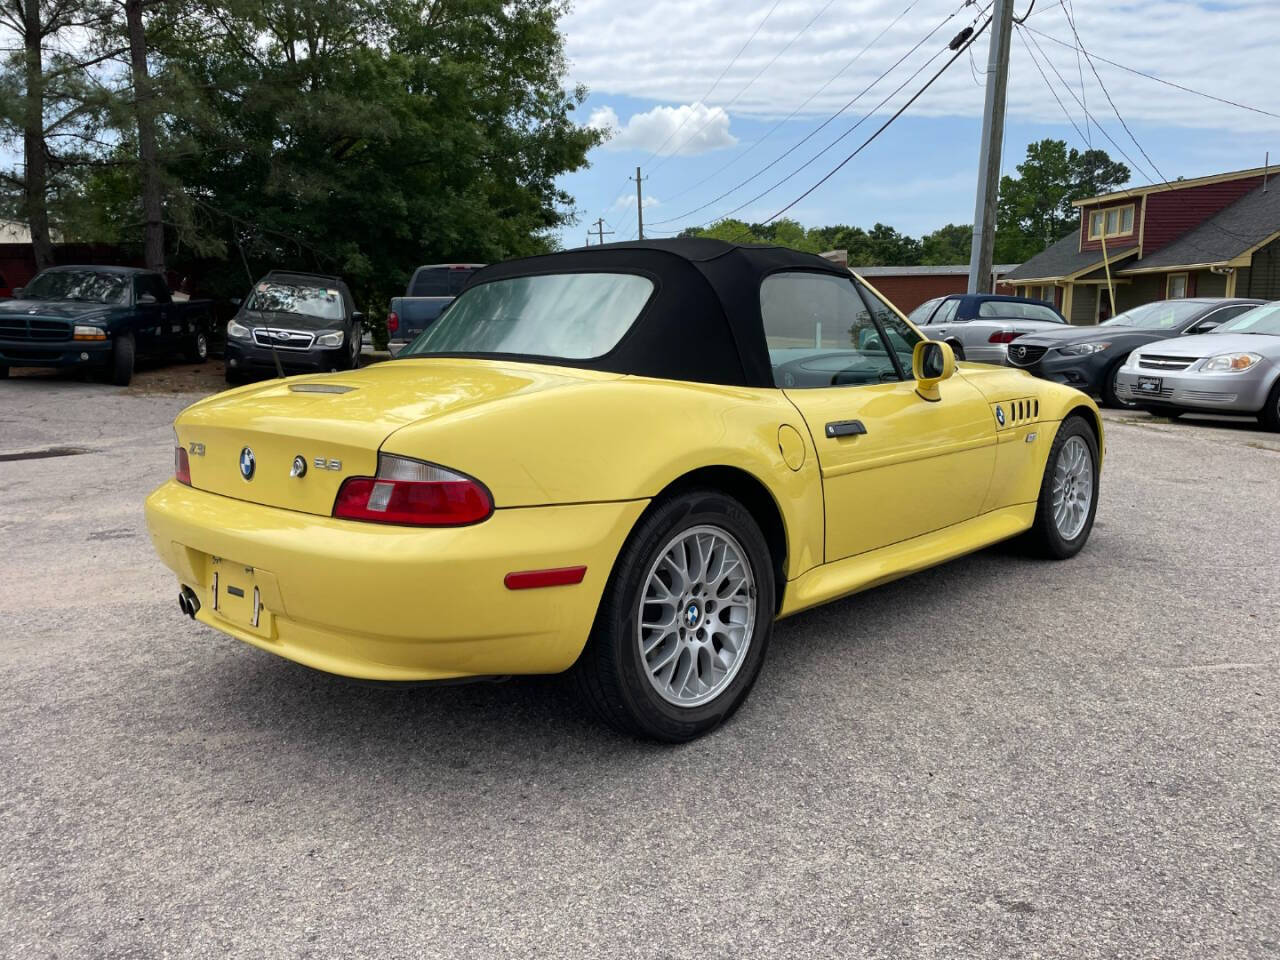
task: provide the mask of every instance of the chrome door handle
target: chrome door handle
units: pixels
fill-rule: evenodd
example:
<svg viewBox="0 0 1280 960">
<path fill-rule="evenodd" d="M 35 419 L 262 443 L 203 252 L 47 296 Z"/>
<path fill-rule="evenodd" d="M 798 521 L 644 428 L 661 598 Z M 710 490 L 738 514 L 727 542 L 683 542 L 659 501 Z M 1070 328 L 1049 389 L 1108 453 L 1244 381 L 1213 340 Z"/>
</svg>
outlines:
<svg viewBox="0 0 1280 960">
<path fill-rule="evenodd" d="M 867 431 L 863 423 L 859 420 L 847 420 L 843 421 L 835 421 L 827 423 L 825 427 L 825 433 L 828 438 L 834 438 L 846 436 L 866 435 Z"/>
</svg>

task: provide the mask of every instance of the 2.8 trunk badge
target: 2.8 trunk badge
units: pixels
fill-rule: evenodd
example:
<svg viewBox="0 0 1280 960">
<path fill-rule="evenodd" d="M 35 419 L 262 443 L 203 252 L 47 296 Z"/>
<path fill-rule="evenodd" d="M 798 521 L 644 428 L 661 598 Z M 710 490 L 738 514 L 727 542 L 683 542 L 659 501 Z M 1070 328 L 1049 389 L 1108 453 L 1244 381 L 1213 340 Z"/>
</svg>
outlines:
<svg viewBox="0 0 1280 960">
<path fill-rule="evenodd" d="M 293 459 L 290 476 L 296 478 L 303 477 L 307 471 L 307 462 L 305 456 L 299 455 Z"/>
<path fill-rule="evenodd" d="M 256 466 L 256 461 L 255 456 L 251 448 L 247 446 L 241 450 L 239 461 L 240 472 L 245 480 L 249 482 L 253 478 Z"/>
</svg>

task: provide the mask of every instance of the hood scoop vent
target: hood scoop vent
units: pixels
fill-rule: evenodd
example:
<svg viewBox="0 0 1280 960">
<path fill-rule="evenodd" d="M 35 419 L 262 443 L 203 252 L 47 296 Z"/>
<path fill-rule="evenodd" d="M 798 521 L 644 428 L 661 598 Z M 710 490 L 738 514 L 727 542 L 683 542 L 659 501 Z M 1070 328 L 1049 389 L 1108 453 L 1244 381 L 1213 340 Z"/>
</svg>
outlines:
<svg viewBox="0 0 1280 960">
<path fill-rule="evenodd" d="M 354 391 L 358 388 L 346 385 L 345 384 L 323 383 L 306 383 L 290 384 L 289 388 L 291 392 L 323 394 L 343 394 Z"/>
</svg>

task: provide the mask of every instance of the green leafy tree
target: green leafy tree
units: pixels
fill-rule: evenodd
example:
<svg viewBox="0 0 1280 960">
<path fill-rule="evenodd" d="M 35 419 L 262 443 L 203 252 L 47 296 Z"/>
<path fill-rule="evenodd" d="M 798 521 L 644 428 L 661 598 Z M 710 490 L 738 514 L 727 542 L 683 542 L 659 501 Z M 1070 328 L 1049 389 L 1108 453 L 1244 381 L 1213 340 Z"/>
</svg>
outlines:
<svg viewBox="0 0 1280 960">
<path fill-rule="evenodd" d="M 1028 145 L 1026 160 L 1017 166 L 1018 176 L 1002 177 L 998 202 L 995 260 L 999 262 L 1021 262 L 1043 250 L 1069 232 L 1078 221 L 1078 214 L 1072 206 L 1073 201 L 1104 193 L 1126 183 L 1132 174 L 1126 165 L 1113 161 L 1103 150 L 1068 150 L 1064 140 L 1045 139 Z"/>
<path fill-rule="evenodd" d="M 964 264 L 970 261 L 973 225 L 948 224 L 922 237 L 920 263 L 926 265 L 951 265 Z"/>
</svg>

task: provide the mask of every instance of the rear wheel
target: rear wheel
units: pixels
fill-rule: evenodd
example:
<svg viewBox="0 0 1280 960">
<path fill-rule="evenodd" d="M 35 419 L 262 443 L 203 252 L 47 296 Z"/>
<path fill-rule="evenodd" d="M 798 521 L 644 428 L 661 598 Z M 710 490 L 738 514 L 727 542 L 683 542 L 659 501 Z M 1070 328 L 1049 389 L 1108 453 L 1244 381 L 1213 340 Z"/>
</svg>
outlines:
<svg viewBox="0 0 1280 960">
<path fill-rule="evenodd" d="M 1116 361 L 1105 373 L 1102 384 L 1102 399 L 1105 406 L 1113 408 L 1126 409 L 1136 409 L 1136 404 L 1119 396 L 1117 390 L 1117 379 L 1120 371 L 1127 360 L 1127 356 Z"/>
<path fill-rule="evenodd" d="M 135 352 L 135 342 L 132 334 L 124 333 L 116 337 L 113 347 L 110 370 L 110 382 L 117 386 L 127 386 L 131 381 L 134 372 Z"/>
<path fill-rule="evenodd" d="M 187 342 L 184 348 L 184 355 L 186 360 L 191 363 L 202 363 L 207 360 L 209 351 L 208 335 L 204 332 L 196 332 Z"/>
<path fill-rule="evenodd" d="M 1033 526 L 1026 536 L 1026 542 L 1035 553 L 1050 559 L 1067 559 L 1079 552 L 1088 540 L 1095 518 L 1099 483 L 1098 446 L 1093 430 L 1080 416 L 1072 416 L 1064 421 L 1056 436 L 1047 461 Z"/>
<path fill-rule="evenodd" d="M 702 490 L 682 494 L 658 506 L 639 523 L 616 562 L 587 645 L 573 671 L 584 698 L 607 723 L 623 732 L 667 742 L 684 742 L 704 734 L 728 718 L 745 699 L 760 672 L 772 629 L 775 585 L 769 550 L 757 523 L 740 503 L 716 491 Z"/>
<path fill-rule="evenodd" d="M 1277 381 L 1269 395 L 1266 405 L 1260 415 L 1260 419 L 1266 428 L 1273 431 L 1280 431 L 1280 381 Z"/>
<path fill-rule="evenodd" d="M 965 360 L 965 355 L 963 345 L 958 341 L 952 340 L 947 342 L 951 347 L 953 352 L 954 358 L 957 362 Z"/>
</svg>

